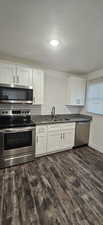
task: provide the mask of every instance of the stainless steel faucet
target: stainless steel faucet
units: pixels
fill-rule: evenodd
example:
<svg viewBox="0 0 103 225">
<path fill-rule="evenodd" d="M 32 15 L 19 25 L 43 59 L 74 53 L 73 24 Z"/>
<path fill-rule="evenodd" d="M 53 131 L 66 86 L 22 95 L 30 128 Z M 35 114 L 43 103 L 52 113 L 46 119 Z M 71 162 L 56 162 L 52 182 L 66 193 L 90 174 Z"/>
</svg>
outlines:
<svg viewBox="0 0 103 225">
<path fill-rule="evenodd" d="M 51 115 L 54 120 L 55 118 L 55 106 L 53 106 L 51 111 Z"/>
</svg>

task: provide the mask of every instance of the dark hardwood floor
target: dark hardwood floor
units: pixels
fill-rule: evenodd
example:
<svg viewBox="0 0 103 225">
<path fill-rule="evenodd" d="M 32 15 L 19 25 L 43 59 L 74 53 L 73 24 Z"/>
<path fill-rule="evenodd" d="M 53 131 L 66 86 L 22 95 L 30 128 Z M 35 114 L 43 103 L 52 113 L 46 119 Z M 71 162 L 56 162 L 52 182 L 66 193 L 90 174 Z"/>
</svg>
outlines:
<svg viewBox="0 0 103 225">
<path fill-rule="evenodd" d="M 44 157 L 37 159 L 33 162 L 28 163 L 23 165 L 5 169 L 0 169 L 0 225 L 103 225 L 103 154 L 86 147 L 81 148 L 75 149 L 49 156 Z"/>
</svg>

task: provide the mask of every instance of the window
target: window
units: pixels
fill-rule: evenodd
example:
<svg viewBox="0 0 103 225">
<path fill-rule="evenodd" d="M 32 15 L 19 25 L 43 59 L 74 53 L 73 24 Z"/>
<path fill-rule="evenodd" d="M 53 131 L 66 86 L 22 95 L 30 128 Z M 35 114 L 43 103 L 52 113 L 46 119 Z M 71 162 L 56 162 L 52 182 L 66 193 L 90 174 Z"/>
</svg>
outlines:
<svg viewBox="0 0 103 225">
<path fill-rule="evenodd" d="M 87 111 L 90 112 L 98 114 L 103 114 L 103 77 L 102 79 L 98 79 L 94 80 L 88 82 L 87 89 L 86 107 Z"/>
</svg>

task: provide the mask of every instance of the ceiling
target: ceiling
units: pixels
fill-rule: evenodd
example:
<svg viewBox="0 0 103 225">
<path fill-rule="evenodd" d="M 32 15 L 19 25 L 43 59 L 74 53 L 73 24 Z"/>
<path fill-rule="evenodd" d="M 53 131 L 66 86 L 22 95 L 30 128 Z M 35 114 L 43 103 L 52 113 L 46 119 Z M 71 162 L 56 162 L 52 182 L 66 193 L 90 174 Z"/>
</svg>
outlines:
<svg viewBox="0 0 103 225">
<path fill-rule="evenodd" d="M 75 73 L 87 73 L 94 70 L 98 69 L 103 68 L 103 0 L 0 0 L 0 54 L 13 56 L 23 58 L 33 62 L 47 66 L 57 70 Z M 61 42 L 61 44 L 56 50 L 49 46 L 49 41 L 52 39 L 59 39 Z"/>
</svg>

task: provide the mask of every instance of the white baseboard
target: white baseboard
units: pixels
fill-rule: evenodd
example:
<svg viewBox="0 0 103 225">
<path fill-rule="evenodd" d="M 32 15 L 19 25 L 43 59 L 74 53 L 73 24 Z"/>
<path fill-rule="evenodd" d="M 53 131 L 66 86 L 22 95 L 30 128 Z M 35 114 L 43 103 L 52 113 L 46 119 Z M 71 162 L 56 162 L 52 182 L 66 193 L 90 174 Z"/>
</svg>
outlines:
<svg viewBox="0 0 103 225">
<path fill-rule="evenodd" d="M 95 144 L 89 144 L 89 148 L 90 147 L 102 153 L 103 153 L 103 146 L 99 146 Z"/>
</svg>

